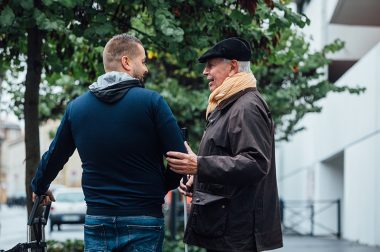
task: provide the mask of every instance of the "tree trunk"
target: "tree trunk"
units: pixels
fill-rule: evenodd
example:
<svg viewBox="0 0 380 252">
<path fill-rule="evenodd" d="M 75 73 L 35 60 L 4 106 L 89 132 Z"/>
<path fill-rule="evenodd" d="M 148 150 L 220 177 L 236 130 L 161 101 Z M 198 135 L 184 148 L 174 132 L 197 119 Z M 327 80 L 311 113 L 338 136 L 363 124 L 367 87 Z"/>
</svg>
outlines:
<svg viewBox="0 0 380 252">
<path fill-rule="evenodd" d="M 35 26 L 27 30 L 27 70 L 25 86 L 26 86 L 25 93 L 24 109 L 25 125 L 25 142 L 26 164 L 26 172 L 25 181 L 27 201 L 28 217 L 30 213 L 32 205 L 32 193 L 30 184 L 36 170 L 40 157 L 39 126 L 39 115 L 38 111 L 39 99 L 39 87 L 41 79 L 42 67 L 42 31 Z"/>
</svg>

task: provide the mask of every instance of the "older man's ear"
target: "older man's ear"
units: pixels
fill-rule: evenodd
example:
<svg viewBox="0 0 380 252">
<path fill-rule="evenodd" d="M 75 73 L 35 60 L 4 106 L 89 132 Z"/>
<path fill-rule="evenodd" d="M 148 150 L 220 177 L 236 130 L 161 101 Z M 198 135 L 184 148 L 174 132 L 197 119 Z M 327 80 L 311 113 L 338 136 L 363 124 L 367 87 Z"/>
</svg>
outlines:
<svg viewBox="0 0 380 252">
<path fill-rule="evenodd" d="M 231 60 L 231 69 L 229 73 L 229 77 L 230 77 L 234 75 L 239 72 L 239 68 L 238 61 L 236 60 Z"/>
</svg>

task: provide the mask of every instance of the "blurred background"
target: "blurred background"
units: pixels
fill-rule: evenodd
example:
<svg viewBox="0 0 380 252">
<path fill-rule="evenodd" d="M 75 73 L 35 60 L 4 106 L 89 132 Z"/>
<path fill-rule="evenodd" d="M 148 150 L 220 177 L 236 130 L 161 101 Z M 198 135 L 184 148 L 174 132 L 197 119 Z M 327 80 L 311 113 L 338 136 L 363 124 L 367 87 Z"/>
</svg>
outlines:
<svg viewBox="0 0 380 252">
<path fill-rule="evenodd" d="M 145 87 L 159 91 L 168 102 L 181 125 L 189 128 L 191 145 L 196 151 L 205 123 L 204 115 L 209 92 L 201 73 L 203 65 L 197 63 L 197 57 L 217 41 L 227 37 L 240 36 L 250 41 L 253 50 L 252 69 L 258 81 L 258 87 L 270 106 L 276 124 L 278 181 L 286 246 L 278 251 L 380 251 L 380 155 L 380 0 L 324 0 L 234 1 L 230 0 L 186 1 L 91 1 L 71 0 L 59 1 L 49 0 L 38 1 L 26 0 L 22 1 L 0 1 L 0 219 L 0 249 L 6 249 L 26 239 L 26 205 L 30 206 L 30 182 L 41 154 L 48 149 L 67 103 L 87 90 L 88 86 L 103 72 L 101 53 L 104 45 L 114 34 L 127 32 L 141 39 L 147 51 L 149 73 Z M 164 207 L 167 223 L 166 251 L 182 251 L 183 245 L 180 241 L 183 228 L 183 199 L 174 191 L 167 196 Z M 53 183 L 53 187 L 81 187 L 81 161 L 76 151 Z M 46 237 L 53 240 L 83 239 L 83 227 L 79 225 L 62 225 L 61 230 L 54 230 Z"/>
</svg>

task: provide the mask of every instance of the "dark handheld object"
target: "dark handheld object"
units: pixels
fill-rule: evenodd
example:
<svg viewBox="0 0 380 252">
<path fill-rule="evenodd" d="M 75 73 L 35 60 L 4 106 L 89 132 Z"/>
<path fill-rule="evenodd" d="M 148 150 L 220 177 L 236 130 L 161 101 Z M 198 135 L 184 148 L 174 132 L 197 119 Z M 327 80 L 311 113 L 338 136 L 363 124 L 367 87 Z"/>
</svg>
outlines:
<svg viewBox="0 0 380 252">
<path fill-rule="evenodd" d="M 188 131 L 186 127 L 182 127 L 184 128 L 181 128 L 182 135 L 184 139 L 184 141 L 188 141 Z M 186 186 L 186 184 L 188 181 L 188 175 L 183 175 L 183 182 Z M 192 192 L 193 188 L 192 190 L 192 186 L 190 189 L 189 187 L 187 191 L 189 192 Z"/>
<path fill-rule="evenodd" d="M 182 127 L 181 130 L 184 141 L 188 141 L 188 131 L 186 127 Z M 187 177 L 187 175 L 183 175 L 183 183 L 186 184 L 188 180 Z"/>
<path fill-rule="evenodd" d="M 182 127 L 181 130 L 181 131 L 184 141 L 188 141 L 188 131 L 186 127 Z"/>
<path fill-rule="evenodd" d="M 20 243 L 15 246 L 6 252 L 21 252 L 34 251 L 43 252 L 47 251 L 47 245 L 45 241 L 45 234 L 44 229 L 47 223 L 48 216 L 50 211 L 51 203 L 44 207 L 42 215 L 37 216 L 38 212 L 38 207 L 42 201 L 44 197 L 48 196 L 40 195 L 42 196 L 37 196 L 35 200 L 27 223 L 28 227 L 28 241 L 24 243 Z M 32 229 L 34 234 L 35 240 L 31 241 L 31 235 Z M 0 252 L 5 252 L 5 250 L 0 250 Z"/>
</svg>

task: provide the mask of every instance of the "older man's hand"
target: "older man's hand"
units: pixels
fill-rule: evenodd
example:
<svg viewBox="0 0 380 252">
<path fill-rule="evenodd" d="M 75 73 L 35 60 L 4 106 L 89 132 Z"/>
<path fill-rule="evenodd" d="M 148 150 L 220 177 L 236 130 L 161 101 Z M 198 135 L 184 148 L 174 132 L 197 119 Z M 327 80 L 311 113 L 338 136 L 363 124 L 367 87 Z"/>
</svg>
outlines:
<svg viewBox="0 0 380 252">
<path fill-rule="evenodd" d="M 168 162 L 170 169 L 175 172 L 181 174 L 193 175 L 197 173 L 198 169 L 197 164 L 197 157 L 191 149 L 187 142 L 185 142 L 185 145 L 188 152 L 187 154 L 185 153 L 171 151 L 167 152 L 167 156 L 166 159 Z"/>
<path fill-rule="evenodd" d="M 179 192 L 185 196 L 187 196 L 192 197 L 192 193 L 193 179 L 194 178 L 193 175 L 187 176 L 189 175 L 186 175 L 188 179 L 186 184 L 184 184 L 183 177 L 180 182 L 180 186 L 178 188 Z"/>
</svg>

